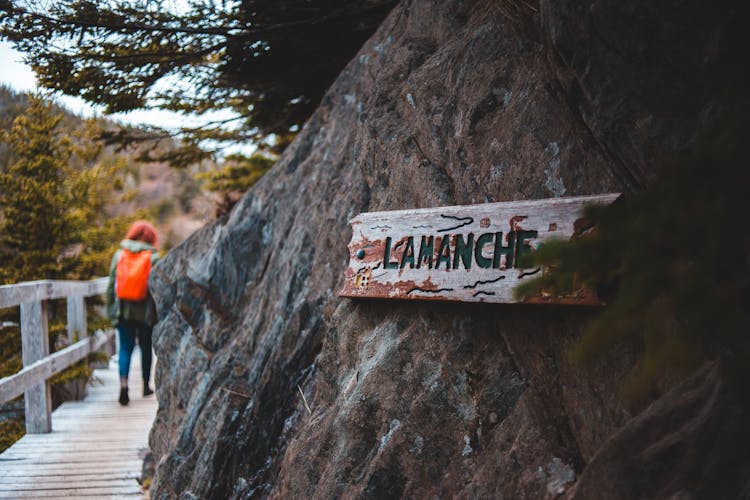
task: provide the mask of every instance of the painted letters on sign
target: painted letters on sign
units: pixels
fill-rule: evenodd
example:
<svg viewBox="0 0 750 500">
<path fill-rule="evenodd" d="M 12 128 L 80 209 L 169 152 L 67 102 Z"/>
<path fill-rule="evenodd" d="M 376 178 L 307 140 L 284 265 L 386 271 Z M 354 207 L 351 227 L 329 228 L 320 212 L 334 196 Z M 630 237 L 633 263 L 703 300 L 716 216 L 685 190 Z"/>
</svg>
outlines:
<svg viewBox="0 0 750 500">
<path fill-rule="evenodd" d="M 585 205 L 611 203 L 619 194 L 486 204 L 384 212 L 362 213 L 350 221 L 353 234 L 349 245 L 350 259 L 341 296 L 507 303 L 514 302 L 513 290 L 521 281 L 539 273 L 542 269 L 522 269 L 518 267 L 519 257 L 532 252 L 550 238 L 570 239 L 576 232 Z M 596 304 L 598 300 L 590 293 L 571 297 L 531 301 L 582 304 Z"/>
</svg>

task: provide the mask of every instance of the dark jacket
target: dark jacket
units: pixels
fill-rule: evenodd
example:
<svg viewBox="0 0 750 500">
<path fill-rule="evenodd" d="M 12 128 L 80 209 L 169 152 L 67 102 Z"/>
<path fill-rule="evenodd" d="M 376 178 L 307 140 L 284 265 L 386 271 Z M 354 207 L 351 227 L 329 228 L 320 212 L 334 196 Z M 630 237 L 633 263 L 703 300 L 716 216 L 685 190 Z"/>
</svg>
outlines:
<svg viewBox="0 0 750 500">
<path fill-rule="evenodd" d="M 152 266 L 158 261 L 159 255 L 156 249 L 151 245 L 142 241 L 125 239 L 120 244 L 120 250 L 116 251 L 111 262 L 109 276 L 109 281 L 107 289 L 107 311 L 110 318 L 115 325 L 122 321 L 143 323 L 153 326 L 156 322 L 156 310 L 154 302 L 149 292 L 148 296 L 142 301 L 131 301 L 120 299 L 116 296 L 115 290 L 116 268 L 118 262 L 123 248 L 135 253 L 148 250 L 152 252 L 151 261 Z"/>
</svg>

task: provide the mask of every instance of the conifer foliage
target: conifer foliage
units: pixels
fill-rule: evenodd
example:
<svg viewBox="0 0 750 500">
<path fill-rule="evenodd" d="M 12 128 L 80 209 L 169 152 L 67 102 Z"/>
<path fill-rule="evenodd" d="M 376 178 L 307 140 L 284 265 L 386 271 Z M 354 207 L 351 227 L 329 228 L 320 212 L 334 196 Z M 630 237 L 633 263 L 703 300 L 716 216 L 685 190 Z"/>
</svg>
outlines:
<svg viewBox="0 0 750 500">
<path fill-rule="evenodd" d="M 106 273 L 108 261 L 128 222 L 128 218 L 111 216 L 106 208 L 117 201 L 118 193 L 111 188 L 126 164 L 116 158 L 102 154 L 102 146 L 93 139 L 101 125 L 93 119 L 77 129 L 65 123 L 65 116 L 41 96 L 29 96 L 29 107 L 15 118 L 10 129 L 0 131 L 0 141 L 8 150 L 8 162 L 0 171 L 0 282 L 9 283 L 38 279 L 86 279 Z"/>
<path fill-rule="evenodd" d="M 36 0 L 0 0 L 0 35 L 12 41 L 17 49 L 25 53 L 42 86 L 80 97 L 103 106 L 111 113 L 151 107 L 198 114 L 223 108 L 236 112 L 235 128 L 220 121 L 201 127 L 190 125 L 183 128 L 183 137 L 189 140 L 215 139 L 220 141 L 247 140 L 261 142 L 270 136 L 294 133 L 316 108 L 330 84 L 395 4 L 394 0 L 302 0 L 256 1 L 192 0 L 179 9 L 171 0 L 136 1 L 124 0 L 99 1 L 85 0 L 44 1 Z M 117 140 L 128 140 L 120 134 Z"/>
<path fill-rule="evenodd" d="M 9 132 L 3 131 L 0 139 L 8 144 L 15 159 L 5 172 L 0 173 L 0 208 L 2 215 L 0 222 L 0 258 L 4 264 L 0 268 L 0 277 L 4 283 L 36 279 L 59 277 L 64 267 L 64 259 L 60 258 L 64 248 L 73 242 L 74 221 L 69 208 L 74 202 L 69 182 L 71 170 L 67 161 L 72 153 L 70 140 L 59 133 L 58 127 L 63 116 L 54 113 L 51 104 L 47 104 L 40 97 L 32 95 L 27 113 L 16 118 Z"/>
<path fill-rule="evenodd" d="M 574 295 L 585 289 L 597 290 L 606 305 L 589 325 L 582 339 L 570 352 L 573 362 L 591 362 L 623 340 L 640 346 L 641 353 L 633 370 L 620 388 L 626 401 L 636 404 L 645 402 L 660 391 L 690 374 L 706 360 L 721 360 L 736 382 L 744 385 L 750 365 L 750 237 L 745 227 L 747 215 L 747 187 L 750 183 L 750 172 L 744 152 L 744 137 L 747 121 L 742 117 L 728 121 L 688 157 L 678 160 L 666 169 L 661 179 L 646 192 L 627 194 L 610 206 L 592 206 L 587 209 L 588 233 L 568 241 L 551 242 L 527 257 L 524 266 L 546 267 L 545 275 L 515 290 L 519 298 L 537 294 L 560 296 Z"/>
</svg>

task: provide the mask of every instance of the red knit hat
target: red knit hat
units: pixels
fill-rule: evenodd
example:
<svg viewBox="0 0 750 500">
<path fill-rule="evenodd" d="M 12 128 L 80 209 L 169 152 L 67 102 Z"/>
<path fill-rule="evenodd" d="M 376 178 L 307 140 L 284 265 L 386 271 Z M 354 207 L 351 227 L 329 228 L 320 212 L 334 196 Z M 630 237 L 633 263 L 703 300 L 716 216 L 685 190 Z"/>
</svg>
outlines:
<svg viewBox="0 0 750 500">
<path fill-rule="evenodd" d="M 126 239 L 142 241 L 154 246 L 157 244 L 157 235 L 156 230 L 150 222 L 143 220 L 139 220 L 132 224 L 126 235 Z"/>
</svg>

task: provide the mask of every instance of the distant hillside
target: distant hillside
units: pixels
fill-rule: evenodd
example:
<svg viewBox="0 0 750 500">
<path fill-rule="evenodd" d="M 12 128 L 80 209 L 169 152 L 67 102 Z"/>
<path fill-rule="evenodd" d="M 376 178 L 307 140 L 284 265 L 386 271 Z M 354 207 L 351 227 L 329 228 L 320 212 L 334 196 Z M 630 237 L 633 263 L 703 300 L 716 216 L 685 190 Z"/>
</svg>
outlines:
<svg viewBox="0 0 750 500">
<path fill-rule="evenodd" d="M 201 188 L 202 182 L 195 178 L 198 173 L 215 168 L 210 160 L 179 170 L 171 168 L 165 163 L 142 163 L 136 159 L 145 146 L 136 146 L 120 151 L 112 147 L 104 148 L 98 161 L 120 163 L 124 166 L 122 178 L 113 180 L 113 188 L 124 190 L 123 200 L 117 200 L 108 209 L 112 215 L 139 215 L 147 217 L 156 222 L 160 232 L 162 247 L 166 250 L 178 244 L 212 218 L 215 196 L 206 192 Z M 21 114 L 28 105 L 28 96 L 0 84 L 0 129 L 9 130 L 15 118 Z M 72 131 L 81 131 L 87 126 L 85 120 L 61 107 L 60 111 L 64 113 L 62 128 Z M 7 145 L 0 141 L 0 170 L 5 169 L 11 160 Z M 97 125 L 109 129 L 118 127 L 116 123 L 103 119 L 96 119 Z M 161 141 L 159 147 L 168 149 L 177 145 L 168 141 Z"/>
</svg>

